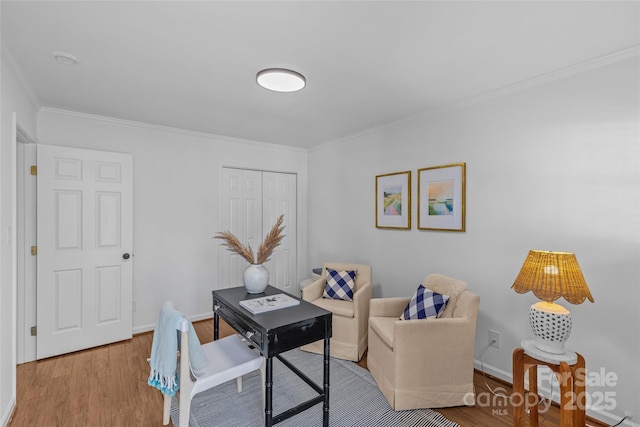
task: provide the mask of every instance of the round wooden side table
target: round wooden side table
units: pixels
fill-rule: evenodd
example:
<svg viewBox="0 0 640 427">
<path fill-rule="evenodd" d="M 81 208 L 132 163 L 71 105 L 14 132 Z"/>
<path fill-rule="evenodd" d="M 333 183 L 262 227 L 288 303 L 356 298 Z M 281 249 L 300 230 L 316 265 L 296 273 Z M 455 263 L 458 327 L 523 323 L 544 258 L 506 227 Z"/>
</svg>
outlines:
<svg viewBox="0 0 640 427">
<path fill-rule="evenodd" d="M 560 388 L 560 427 L 584 427 L 586 423 L 585 409 L 586 405 L 586 383 L 585 360 L 579 353 L 568 351 L 560 355 L 543 352 L 537 349 L 533 340 L 526 340 L 521 343 L 522 347 L 514 350 L 513 355 L 513 391 L 512 400 L 514 407 L 513 427 L 525 427 L 525 408 L 529 407 L 530 427 L 538 427 L 538 406 L 539 400 L 537 378 L 537 365 L 543 365 L 551 369 L 557 377 Z M 529 395 L 525 390 L 525 373 L 529 371 Z"/>
</svg>

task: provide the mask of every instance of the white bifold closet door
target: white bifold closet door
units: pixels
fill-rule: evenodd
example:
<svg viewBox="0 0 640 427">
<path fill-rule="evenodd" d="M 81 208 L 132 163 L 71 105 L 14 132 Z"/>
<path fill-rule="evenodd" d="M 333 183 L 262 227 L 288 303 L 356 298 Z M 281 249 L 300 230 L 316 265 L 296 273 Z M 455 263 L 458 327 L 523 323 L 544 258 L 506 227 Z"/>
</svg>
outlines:
<svg viewBox="0 0 640 427">
<path fill-rule="evenodd" d="M 222 208 L 220 231 L 231 231 L 244 244 L 249 244 L 255 253 L 267 234 L 275 223 L 279 215 L 284 214 L 285 237 L 265 266 L 270 273 L 269 284 L 292 294 L 297 294 L 296 277 L 297 230 L 296 211 L 296 174 L 229 168 L 223 168 L 223 187 L 221 204 Z M 231 253 L 221 245 L 218 249 L 219 271 L 217 288 L 224 288 L 242 286 L 242 273 L 249 264 L 242 257 Z"/>
</svg>

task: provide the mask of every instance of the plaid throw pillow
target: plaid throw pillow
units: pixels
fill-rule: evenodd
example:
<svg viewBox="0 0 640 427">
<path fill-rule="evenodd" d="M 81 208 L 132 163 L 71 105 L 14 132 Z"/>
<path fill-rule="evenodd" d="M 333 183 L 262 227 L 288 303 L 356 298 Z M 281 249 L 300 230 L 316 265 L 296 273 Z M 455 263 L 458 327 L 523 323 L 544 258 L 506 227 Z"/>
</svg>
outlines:
<svg viewBox="0 0 640 427">
<path fill-rule="evenodd" d="M 328 268 L 327 267 L 326 283 L 323 297 L 326 298 L 337 299 L 351 301 L 353 300 L 353 292 L 355 285 L 354 279 L 355 279 L 357 272 L 355 271 L 338 271 Z"/>
<path fill-rule="evenodd" d="M 444 295 L 431 291 L 420 284 L 418 288 L 415 292 L 400 318 L 400 320 L 435 318 L 440 317 L 446 306 L 449 296 Z"/>
</svg>

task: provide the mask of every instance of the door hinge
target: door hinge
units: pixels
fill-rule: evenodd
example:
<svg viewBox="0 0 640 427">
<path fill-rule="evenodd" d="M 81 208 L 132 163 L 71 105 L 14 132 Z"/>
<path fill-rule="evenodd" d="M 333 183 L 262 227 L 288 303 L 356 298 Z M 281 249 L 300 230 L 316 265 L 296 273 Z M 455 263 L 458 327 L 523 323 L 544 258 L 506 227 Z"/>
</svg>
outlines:
<svg viewBox="0 0 640 427">
<path fill-rule="evenodd" d="M 31 336 L 36 336 L 37 334 L 37 326 L 33 326 L 30 328 L 30 332 Z"/>
<path fill-rule="evenodd" d="M 33 256 L 37 255 L 37 246 L 31 246 L 31 255 Z"/>
<path fill-rule="evenodd" d="M 31 165 L 30 168 L 30 174 L 34 176 L 38 175 L 37 174 L 37 165 Z"/>
</svg>

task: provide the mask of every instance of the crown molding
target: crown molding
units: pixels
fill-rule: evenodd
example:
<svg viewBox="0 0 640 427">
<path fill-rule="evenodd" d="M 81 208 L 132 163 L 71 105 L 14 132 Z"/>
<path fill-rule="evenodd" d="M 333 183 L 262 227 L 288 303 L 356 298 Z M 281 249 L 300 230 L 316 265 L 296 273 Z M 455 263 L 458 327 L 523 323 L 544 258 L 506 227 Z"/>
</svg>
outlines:
<svg viewBox="0 0 640 427">
<path fill-rule="evenodd" d="M 633 47 L 595 58 L 572 65 L 550 72 L 542 74 L 493 90 L 474 96 L 453 104 L 450 108 L 465 107 L 497 98 L 562 79 L 587 72 L 594 69 L 602 67 L 621 61 L 635 57 L 640 55 L 640 44 Z"/>
<path fill-rule="evenodd" d="M 103 121 L 125 125 L 205 138 L 225 142 L 246 144 L 253 146 L 265 146 L 299 152 L 310 152 L 328 148 L 332 146 L 401 125 L 405 123 L 421 119 L 445 112 L 452 111 L 495 99 L 558 80 L 579 74 L 640 55 L 640 45 L 635 45 L 629 48 L 536 76 L 511 84 L 465 99 L 444 107 L 422 112 L 418 114 L 374 127 L 306 149 L 283 145 L 183 129 L 128 120 L 96 115 L 49 107 L 41 107 L 29 85 L 22 76 L 8 48 L 2 43 L 2 57 L 14 74 L 32 102 L 39 107 L 39 111 Z"/>
<path fill-rule="evenodd" d="M 39 111 L 45 113 L 49 113 L 105 122 L 110 123 L 127 126 L 154 130 L 182 135 L 197 137 L 213 140 L 220 142 L 227 142 L 237 144 L 242 144 L 260 147 L 270 147 L 276 149 L 299 152 L 307 152 L 307 148 L 301 148 L 265 142 L 203 132 L 154 124 L 91 114 L 51 107 L 42 107 Z"/>
<path fill-rule="evenodd" d="M 461 100 L 450 105 L 426 111 L 353 134 L 334 140 L 323 143 L 309 149 L 310 152 L 320 150 L 374 133 L 410 122 L 446 112 L 452 111 L 495 99 L 558 80 L 583 73 L 621 61 L 640 56 L 640 44 L 626 49 L 585 61 L 550 72 L 539 75 L 511 84 L 482 93 L 478 95 Z"/>
<path fill-rule="evenodd" d="M 16 130 L 17 140 L 24 143 L 29 144 L 33 144 L 37 142 L 36 138 L 35 138 L 25 129 L 18 124 L 16 126 Z"/>
</svg>

